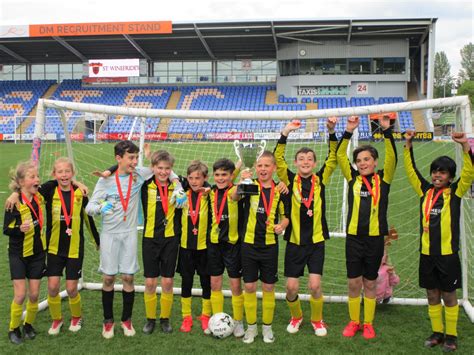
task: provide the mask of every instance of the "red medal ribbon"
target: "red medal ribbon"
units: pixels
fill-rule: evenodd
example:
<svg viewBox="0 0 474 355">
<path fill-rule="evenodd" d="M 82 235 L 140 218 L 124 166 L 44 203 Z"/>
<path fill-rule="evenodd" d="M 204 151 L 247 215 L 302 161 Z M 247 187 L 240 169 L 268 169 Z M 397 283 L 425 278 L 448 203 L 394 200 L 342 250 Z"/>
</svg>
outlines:
<svg viewBox="0 0 474 355">
<path fill-rule="evenodd" d="M 221 224 L 220 223 L 227 198 L 228 192 L 233 185 L 230 185 L 225 191 L 219 207 L 218 209 L 218 196 L 219 190 L 215 190 L 214 203 L 214 211 L 216 218 L 217 225 Z"/>
<path fill-rule="evenodd" d="M 27 205 L 33 213 L 39 223 L 40 229 L 42 229 L 43 225 L 43 216 L 41 207 L 37 196 L 35 195 L 33 195 L 33 199 L 34 199 L 38 207 L 38 213 L 40 214 L 37 214 L 31 203 L 24 193 L 21 193 L 23 201 L 23 202 L 27 204 Z"/>
<path fill-rule="evenodd" d="M 196 227 L 197 221 L 199 216 L 200 204 L 201 199 L 202 195 L 202 192 L 199 192 L 198 195 L 197 199 L 196 208 L 193 207 L 192 200 L 192 192 L 191 190 L 188 196 L 189 207 L 191 220 L 194 228 Z"/>
<path fill-rule="evenodd" d="M 425 206 L 425 219 L 427 224 L 429 225 L 430 217 L 430 212 L 435 205 L 439 197 L 442 193 L 444 189 L 445 188 L 440 189 L 437 193 L 433 199 L 434 189 L 433 187 L 429 192 L 427 198 L 427 200 Z"/>
<path fill-rule="evenodd" d="M 379 194 L 379 177 L 377 173 L 375 173 L 374 176 L 375 183 L 374 184 L 375 189 L 375 193 L 374 193 L 370 184 L 365 176 L 362 176 L 362 179 L 370 194 L 373 198 L 373 202 L 374 208 L 375 208 L 378 202 Z"/>
<path fill-rule="evenodd" d="M 297 180 L 298 190 L 300 194 L 302 203 L 305 205 L 308 210 L 310 210 L 310 206 L 314 196 L 314 189 L 316 178 L 316 177 L 313 173 L 312 177 L 310 193 L 308 199 L 305 201 L 303 197 L 302 188 L 301 179 L 300 175 L 297 176 Z"/>
<path fill-rule="evenodd" d="M 70 191 L 71 194 L 70 199 L 70 213 L 68 214 L 64 198 L 62 194 L 61 188 L 58 185 L 58 193 L 60 200 L 63 214 L 67 228 L 69 229 L 71 222 L 73 213 L 74 201 L 74 190 L 72 185 L 71 184 Z"/>
<path fill-rule="evenodd" d="M 159 193 L 163 210 L 165 216 L 167 215 L 169 207 L 168 200 L 168 187 L 167 182 L 165 185 L 163 189 L 155 177 L 155 183 L 157 186 Z"/>
<path fill-rule="evenodd" d="M 262 199 L 264 206 L 265 212 L 267 216 L 267 225 L 269 222 L 269 220 L 271 212 L 274 196 L 275 185 L 272 179 L 271 184 L 270 199 L 269 203 L 266 198 L 264 191 L 263 193 L 263 188 L 260 181 L 258 181 L 260 187 Z"/>
<path fill-rule="evenodd" d="M 124 210 L 124 221 L 126 221 L 126 213 L 128 206 L 129 201 L 130 199 L 131 189 L 133 181 L 132 182 L 133 178 L 132 173 L 129 174 L 129 179 L 126 199 L 124 199 L 123 194 L 121 187 L 118 171 L 116 171 L 115 176 L 115 178 L 121 203 Z"/>
</svg>

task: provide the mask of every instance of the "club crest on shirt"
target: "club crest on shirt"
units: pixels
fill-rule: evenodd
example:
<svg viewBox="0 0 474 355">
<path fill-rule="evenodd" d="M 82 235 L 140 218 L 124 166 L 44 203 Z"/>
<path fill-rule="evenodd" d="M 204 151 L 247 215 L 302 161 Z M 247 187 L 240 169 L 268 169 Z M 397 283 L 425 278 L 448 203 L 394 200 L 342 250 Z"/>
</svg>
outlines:
<svg viewBox="0 0 474 355">
<path fill-rule="evenodd" d="M 430 215 L 433 216 L 439 216 L 437 215 L 441 214 L 442 209 L 438 208 L 432 208 L 430 212 Z"/>
</svg>

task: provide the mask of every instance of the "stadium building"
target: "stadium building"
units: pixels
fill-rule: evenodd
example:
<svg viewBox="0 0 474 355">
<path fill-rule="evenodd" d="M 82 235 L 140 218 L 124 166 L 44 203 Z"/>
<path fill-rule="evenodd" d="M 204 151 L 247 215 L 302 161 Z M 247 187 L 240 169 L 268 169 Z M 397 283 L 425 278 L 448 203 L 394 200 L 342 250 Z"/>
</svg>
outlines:
<svg viewBox="0 0 474 355">
<path fill-rule="evenodd" d="M 432 98 L 436 19 L 428 18 L 409 19 L 258 21 L 188 23 L 148 22 L 63 24 L 16 26 L 0 26 L 1 132 L 5 141 L 17 134 L 33 134 L 34 128 L 35 106 L 38 98 L 53 98 L 58 100 L 132 107 L 201 110 L 303 110 L 338 107 L 361 106 Z M 233 127 L 199 124 L 200 133 L 235 131 L 279 130 L 281 122 L 235 122 Z M 187 120 L 163 119 L 147 126 L 149 132 L 187 133 L 196 131 L 196 125 Z M 132 125 L 132 118 L 110 117 L 104 120 L 100 130 L 110 132 L 128 132 Z M 422 113 L 400 112 L 399 117 L 400 129 L 412 128 L 426 130 Z M 58 134 L 61 130 L 58 118 L 47 121 L 46 132 Z M 72 133 L 78 130 L 75 118 L 80 114 L 72 114 L 67 127 Z M 366 116 L 361 125 L 362 132 L 370 133 L 370 122 Z M 112 67 L 135 71 L 111 73 Z M 306 127 L 307 130 L 316 131 L 324 127 Z M 134 62 L 120 61 L 107 61 L 133 58 Z M 47 115 L 58 115 L 52 109 Z"/>
</svg>

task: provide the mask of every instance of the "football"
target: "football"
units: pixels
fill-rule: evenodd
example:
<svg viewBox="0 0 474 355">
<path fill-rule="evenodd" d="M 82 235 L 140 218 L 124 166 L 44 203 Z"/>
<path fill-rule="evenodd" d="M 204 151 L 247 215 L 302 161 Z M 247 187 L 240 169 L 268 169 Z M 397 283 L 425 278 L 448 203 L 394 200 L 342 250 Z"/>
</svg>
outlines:
<svg viewBox="0 0 474 355">
<path fill-rule="evenodd" d="M 227 337 L 233 333 L 234 327 L 234 321 L 231 316 L 225 313 L 216 313 L 210 318 L 208 327 L 211 333 L 215 338 L 222 339 Z"/>
</svg>

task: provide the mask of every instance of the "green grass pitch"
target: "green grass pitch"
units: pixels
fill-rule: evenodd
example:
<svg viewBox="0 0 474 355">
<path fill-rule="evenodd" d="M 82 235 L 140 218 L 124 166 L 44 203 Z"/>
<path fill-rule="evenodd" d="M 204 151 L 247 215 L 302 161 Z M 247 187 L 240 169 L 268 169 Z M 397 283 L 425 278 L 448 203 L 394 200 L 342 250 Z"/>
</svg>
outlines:
<svg viewBox="0 0 474 355">
<path fill-rule="evenodd" d="M 8 238 L 4 236 L 0 241 L 2 257 L 0 263 L 1 301 L 3 305 L 0 309 L 0 348 L 7 353 L 128 353 L 135 351 L 146 353 L 258 353 L 264 351 L 293 354 L 314 352 L 320 350 L 331 353 L 430 353 L 423 346 L 423 341 L 430 333 L 431 329 L 426 307 L 387 305 L 378 306 L 374 325 L 377 332 L 377 338 L 367 342 L 359 335 L 352 339 L 345 339 L 340 333 L 348 320 L 347 305 L 326 303 L 324 307 L 324 318 L 328 325 L 328 337 L 318 338 L 313 334 L 309 321 L 309 303 L 303 302 L 305 321 L 300 332 L 294 335 L 288 334 L 285 329 L 289 318 L 289 311 L 284 301 L 277 301 L 274 324 L 275 344 L 264 344 L 260 336 L 251 346 L 233 338 L 218 340 L 203 335 L 197 320 L 190 335 L 178 332 L 181 318 L 179 296 L 175 296 L 172 315 L 173 335 L 164 335 L 158 331 L 147 337 L 141 331 L 144 321 L 144 307 L 142 294 L 137 292 L 133 319 L 137 334 L 134 338 L 125 338 L 116 323 L 116 337 L 107 341 L 101 337 L 102 308 L 100 291 L 81 291 L 85 324 L 79 334 L 70 334 L 66 325 L 57 337 L 48 336 L 47 331 L 51 323 L 48 310 L 39 313 L 35 326 L 39 337 L 18 347 L 10 344 L 7 337 L 9 317 L 9 308 L 13 293 L 11 285 L 7 255 Z M 394 291 L 397 297 L 424 297 L 424 292 L 417 287 L 418 243 L 418 202 L 407 182 L 403 169 L 402 145 L 398 145 L 399 164 L 390 199 L 389 222 L 398 228 L 401 237 L 391 248 L 391 258 L 402 280 L 402 285 Z M 345 295 L 346 288 L 343 238 L 331 238 L 326 245 L 326 257 L 323 287 L 325 294 Z M 79 179 L 84 180 L 92 191 L 95 181 L 88 173 L 97 168 L 105 168 L 114 163 L 112 144 L 74 144 L 74 155 L 79 164 Z M 176 156 L 175 170 L 183 175 L 186 164 L 192 159 L 206 156 L 208 165 L 221 156 L 235 157 L 230 142 L 223 144 L 195 142 L 191 145 L 174 143 L 165 146 Z M 8 172 L 19 161 L 28 159 L 31 151 L 31 144 L 0 144 L 0 151 L 0 203 L 2 207 L 8 194 Z M 454 154 L 453 145 L 438 143 L 415 145 L 416 158 L 423 174 L 427 175 L 426 167 L 433 157 L 444 154 Z M 335 182 L 342 178 L 338 169 L 328 190 L 328 216 L 331 229 L 337 229 L 340 223 L 341 195 L 338 190 L 342 185 Z M 474 347 L 474 328 L 461 308 L 459 315 L 459 353 L 471 354 Z M 44 144 L 42 150 L 42 163 L 41 172 L 43 179 L 48 179 L 49 166 L 56 156 L 65 155 L 65 144 Z M 89 240 L 85 258 L 84 277 L 87 281 L 100 282 L 100 276 L 97 272 L 98 254 Z M 277 292 L 284 292 L 283 259 L 285 242 L 280 242 L 280 280 L 277 285 Z M 115 298 L 115 318 L 120 319 L 122 299 L 118 292 Z M 64 320 L 69 323 L 69 307 L 66 299 L 62 304 Z M 326 145 L 319 144 L 316 148 L 318 158 L 322 159 L 326 153 Z M 197 316 L 200 310 L 200 300 L 197 296 L 193 302 L 193 315 Z M 288 161 L 298 145 L 289 143 Z M 41 298 L 46 298 L 46 279 L 42 283 Z M 306 279 L 301 279 L 301 292 L 306 293 Z M 143 284 L 142 272 L 137 273 L 137 284 Z M 225 310 L 231 314 L 230 300 L 226 299 Z M 163 144 L 153 144 L 153 149 L 162 148 Z M 179 276 L 174 287 L 179 287 Z M 269 148 L 273 150 L 273 143 L 269 143 Z"/>
</svg>

